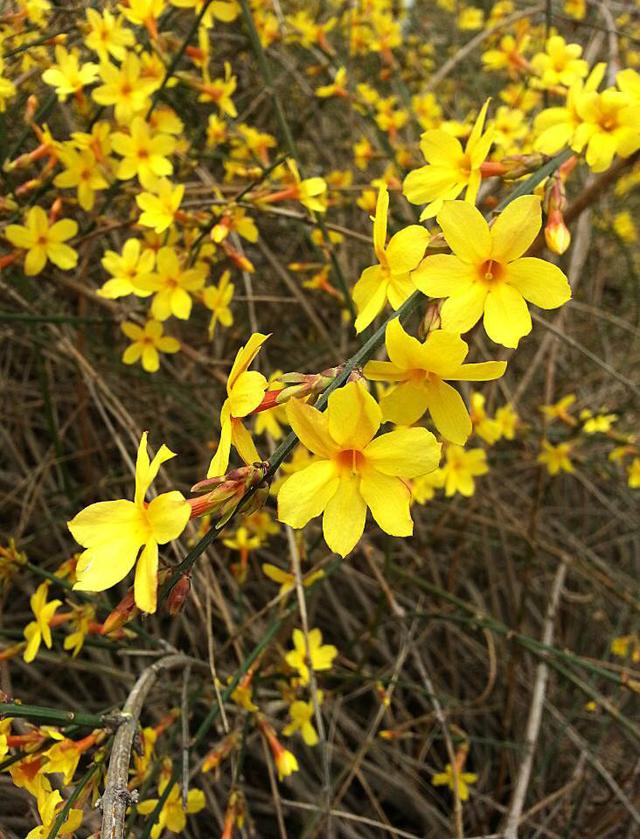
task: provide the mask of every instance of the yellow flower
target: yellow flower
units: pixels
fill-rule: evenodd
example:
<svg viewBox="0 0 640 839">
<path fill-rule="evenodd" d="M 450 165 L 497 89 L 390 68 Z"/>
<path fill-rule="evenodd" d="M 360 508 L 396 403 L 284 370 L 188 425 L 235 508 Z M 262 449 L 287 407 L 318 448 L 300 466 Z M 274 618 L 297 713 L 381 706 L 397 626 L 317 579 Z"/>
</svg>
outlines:
<svg viewBox="0 0 640 839">
<path fill-rule="evenodd" d="M 170 227 L 177 213 L 184 194 L 184 184 L 180 184 L 174 187 L 170 181 L 164 178 L 158 180 L 155 184 L 152 192 L 144 192 L 136 196 L 136 202 L 142 211 L 139 221 L 141 225 L 152 228 L 158 234 L 162 233 Z"/>
<path fill-rule="evenodd" d="M 160 133 L 153 135 L 149 124 L 141 117 L 136 117 L 132 120 L 129 130 L 129 135 L 119 131 L 112 134 L 111 141 L 113 150 L 124 158 L 119 162 L 116 174 L 119 179 L 126 180 L 137 176 L 141 185 L 147 189 L 153 189 L 158 177 L 171 175 L 173 171 L 173 166 L 167 156 L 174 152 L 176 147 L 176 139 L 168 134 Z"/>
<path fill-rule="evenodd" d="M 488 99 L 483 106 L 472 129 L 464 149 L 458 139 L 441 129 L 430 130 L 422 134 L 420 148 L 428 164 L 409 173 L 403 182 L 403 193 L 412 204 L 427 204 L 420 217 L 421 221 L 437 215 L 444 201 L 454 199 L 466 188 L 465 200 L 471 204 L 475 203 L 481 180 L 480 168 L 488 154 L 493 138 L 492 128 L 482 133 L 489 101 Z"/>
<path fill-rule="evenodd" d="M 141 359 L 143 369 L 147 372 L 156 372 L 159 368 L 159 353 L 177 353 L 180 348 L 180 343 L 177 339 L 163 335 L 163 324 L 155 320 L 148 320 L 143 327 L 131 322 L 124 322 L 121 326 L 122 332 L 134 342 L 123 352 L 122 361 L 126 364 L 132 365 Z"/>
<path fill-rule="evenodd" d="M 574 468 L 569 457 L 572 447 L 570 443 L 561 443 L 555 446 L 550 443 L 546 440 L 542 440 L 542 451 L 537 458 L 537 462 L 545 465 L 549 474 L 553 476 L 562 471 L 569 473 L 573 472 Z"/>
<path fill-rule="evenodd" d="M 640 662 L 640 642 L 637 635 L 627 635 L 613 638 L 610 643 L 610 650 L 612 654 L 620 657 L 629 659 L 635 663 Z"/>
<path fill-rule="evenodd" d="M 111 250 L 106 251 L 101 263 L 107 272 L 112 275 L 112 279 L 108 280 L 97 292 L 101 296 L 110 299 L 114 299 L 132 294 L 142 297 L 148 297 L 152 292 L 141 286 L 152 274 L 155 262 L 155 252 L 149 248 L 142 250 L 140 240 L 131 237 L 125 243 L 120 254 Z"/>
<path fill-rule="evenodd" d="M 116 67 L 111 62 L 105 61 L 100 65 L 99 73 L 103 84 L 92 91 L 92 97 L 97 104 L 106 106 L 113 105 L 115 109 L 115 115 L 118 122 L 125 123 L 136 113 L 142 111 L 148 106 L 150 94 L 156 85 L 156 80 L 142 76 L 140 59 L 135 53 L 128 51 L 120 67 Z"/>
<path fill-rule="evenodd" d="M 223 327 L 230 327 L 233 323 L 233 316 L 230 308 L 230 304 L 233 298 L 235 288 L 234 284 L 230 282 L 230 273 L 227 269 L 221 276 L 218 285 L 211 285 L 205 288 L 202 293 L 202 302 L 212 313 L 208 329 L 209 340 L 213 338 L 218 321 Z"/>
<path fill-rule="evenodd" d="M 292 635 L 294 649 L 285 654 L 285 661 L 291 668 L 298 671 L 301 683 L 305 685 L 309 684 L 310 678 L 309 665 L 314 672 L 327 670 L 331 669 L 334 660 L 338 653 L 336 646 L 322 644 L 322 633 L 320 629 L 314 628 L 309 631 L 308 638 L 309 657 L 307 659 L 307 648 L 303 631 L 299 629 L 294 629 Z"/>
<path fill-rule="evenodd" d="M 156 259 L 156 272 L 137 282 L 143 289 L 154 292 L 151 308 L 152 316 L 159 321 L 164 321 L 172 315 L 183 320 L 187 320 L 191 313 L 192 299 L 189 293 L 201 289 L 204 285 L 207 271 L 206 267 L 201 264 L 189 269 L 182 268 L 177 254 L 173 247 L 163 247 L 158 251 Z"/>
<path fill-rule="evenodd" d="M 202 19 L 203 26 L 208 28 L 213 25 L 214 20 L 218 20 L 229 23 L 236 19 L 241 12 L 241 8 L 237 0 L 213 0 L 213 2 L 208 2 L 208 0 L 169 0 L 173 5 L 180 8 L 193 8 L 195 15 L 201 15 L 204 4 L 207 2 L 207 6 Z"/>
<path fill-rule="evenodd" d="M 68 52 L 63 46 L 59 45 L 55 47 L 56 63 L 43 72 L 42 79 L 45 83 L 55 88 L 59 100 L 64 102 L 68 96 L 80 91 L 84 87 L 93 83 L 98 75 L 99 67 L 95 63 L 89 62 L 79 65 L 79 53 L 75 51 Z"/>
<path fill-rule="evenodd" d="M 157 839 L 166 829 L 173 833 L 181 833 L 186 827 L 186 815 L 199 812 L 204 808 L 206 803 L 204 793 L 198 789 L 189 790 L 187 797 L 186 807 L 183 807 L 181 795 L 181 785 L 174 783 L 163 805 L 156 822 L 151 830 L 151 839 Z M 148 815 L 154 811 L 160 799 L 154 798 L 140 802 L 136 807 L 139 814 Z M 166 788 L 171 774 L 171 768 L 165 766 L 162 771 L 157 791 L 161 797 Z"/>
<path fill-rule="evenodd" d="M 637 241 L 638 236 L 636 227 L 633 219 L 630 213 L 626 210 L 617 213 L 613 218 L 613 229 L 623 242 L 630 243 Z"/>
<path fill-rule="evenodd" d="M 279 779 L 281 781 L 286 777 L 299 770 L 298 762 L 294 754 L 284 748 L 280 748 L 274 756 Z"/>
<path fill-rule="evenodd" d="M 507 404 L 497 409 L 494 419 L 499 428 L 501 438 L 509 440 L 514 440 L 519 423 L 519 418 L 517 413 L 511 404 Z"/>
<path fill-rule="evenodd" d="M 233 691 L 231 694 L 231 699 L 242 708 L 250 713 L 254 713 L 259 710 L 258 706 L 252 701 L 252 686 L 250 682 L 243 684 L 242 680 Z"/>
<path fill-rule="evenodd" d="M 541 87 L 548 89 L 561 85 L 570 86 L 575 82 L 586 77 L 589 71 L 588 63 L 580 57 L 582 53 L 582 47 L 575 43 L 567 44 L 563 37 L 556 34 L 547 39 L 545 46 L 545 52 L 538 53 L 532 57 L 530 64 L 532 69 L 539 78 Z"/>
<path fill-rule="evenodd" d="M 458 796 L 461 802 L 467 801 L 469 796 L 468 784 L 477 783 L 478 777 L 477 773 L 472 773 L 459 771 L 456 779 L 451 764 L 446 764 L 444 772 L 433 775 L 431 783 L 435 786 L 441 786 L 446 785 L 453 791 L 457 788 Z"/>
<path fill-rule="evenodd" d="M 591 411 L 586 410 L 581 412 L 580 417 L 584 422 L 582 430 L 585 434 L 607 433 L 619 417 L 615 414 L 608 414 L 592 415 Z"/>
<path fill-rule="evenodd" d="M 232 99 L 232 95 L 235 91 L 237 84 L 237 77 L 232 74 L 232 69 L 229 62 L 225 62 L 224 66 L 225 72 L 224 78 L 220 77 L 212 80 L 208 79 L 198 85 L 201 92 L 198 101 L 201 102 L 213 102 L 219 108 L 220 112 L 232 118 L 237 117 L 237 111 Z"/>
<path fill-rule="evenodd" d="M 158 546 L 177 538 L 185 528 L 190 515 L 190 507 L 180 492 L 174 491 L 161 494 L 148 503 L 143 500 L 161 465 L 176 455 L 163 444 L 150 463 L 147 451 L 147 432 L 143 432 L 137 455 L 134 501 L 122 500 L 99 502 L 86 507 L 67 524 L 74 538 L 85 548 L 77 564 L 78 579 L 74 586 L 74 590 L 93 591 L 104 591 L 125 578 L 136 564 L 134 591 L 136 606 L 146 612 L 156 612 Z"/>
<path fill-rule="evenodd" d="M 16 87 L 13 81 L 4 76 L 5 67 L 4 65 L 4 61 L 0 56 L 0 113 L 6 111 L 6 100 L 12 98 L 16 92 Z"/>
<path fill-rule="evenodd" d="M 586 147 L 585 160 L 593 172 L 601 172 L 609 168 L 616 153 L 622 157 L 627 158 L 640 147 L 640 105 L 634 103 L 629 95 L 613 88 L 609 88 L 599 93 L 594 90 L 586 91 L 580 94 L 576 103 L 576 110 L 581 122 L 578 126 L 573 137 L 572 148 L 580 153 Z"/>
<path fill-rule="evenodd" d="M 84 645 L 85 640 L 90 629 L 90 625 L 95 619 L 95 611 L 94 607 L 90 605 L 74 607 L 71 619 L 74 630 L 64 640 L 64 649 L 72 652 L 72 656 L 76 657 L 79 653 Z"/>
<path fill-rule="evenodd" d="M 576 396 L 573 394 L 569 394 L 554 404 L 539 406 L 542 413 L 551 421 L 559 419 L 567 424 L 572 426 L 576 424 L 576 420 L 569 414 L 568 409 L 576 402 Z"/>
<path fill-rule="evenodd" d="M 628 486 L 635 489 L 640 488 L 640 457 L 635 457 L 628 468 Z"/>
<path fill-rule="evenodd" d="M 120 9 L 126 18 L 132 23 L 139 26 L 145 26 L 153 38 L 157 37 L 157 18 L 161 16 L 165 9 L 166 5 L 166 0 L 127 0 L 127 5 L 121 5 Z"/>
<path fill-rule="evenodd" d="M 565 106 L 548 108 L 539 113 L 536 117 L 534 123 L 535 130 L 538 135 L 534 144 L 534 149 L 545 154 L 554 154 L 564 147 L 572 143 L 577 129 L 582 122 L 582 118 L 578 112 L 578 104 L 583 93 L 595 91 L 602 80 L 606 67 L 606 63 L 600 63 L 594 66 L 586 81 L 577 81 L 568 89 Z"/>
<path fill-rule="evenodd" d="M 480 449 L 474 449 L 466 450 L 456 445 L 450 445 L 446 447 L 445 462 L 441 468 L 444 478 L 445 497 L 452 497 L 457 492 L 466 497 L 471 497 L 475 491 L 475 483 L 474 478 L 485 474 L 489 471 L 486 459 L 486 453 Z"/>
<path fill-rule="evenodd" d="M 375 215 L 373 222 L 373 236 L 374 252 L 380 264 L 365 269 L 353 289 L 353 298 L 359 314 L 354 324 L 357 332 L 364 330 L 383 309 L 387 300 L 395 310 L 406 300 L 415 289 L 410 272 L 417 268 L 424 255 L 430 236 L 428 231 L 420 225 L 411 225 L 395 234 L 386 246 L 389 197 L 387 188 L 383 183 L 378 193 Z"/>
<path fill-rule="evenodd" d="M 471 412 L 470 416 L 474 431 L 483 440 L 491 446 L 500 439 L 500 429 L 497 422 L 489 417 L 484 407 L 486 399 L 484 395 L 478 392 L 471 393 Z"/>
<path fill-rule="evenodd" d="M 240 420 L 254 411 L 262 401 L 267 384 L 266 378 L 258 371 L 247 371 L 268 336 L 255 332 L 237 354 L 227 381 L 227 398 L 223 404 L 220 414 L 221 426 L 221 435 L 217 450 L 211 461 L 207 475 L 209 479 L 226 473 L 232 444 L 246 464 L 261 461 L 250 435 Z"/>
<path fill-rule="evenodd" d="M 62 601 L 58 599 L 47 602 L 49 583 L 44 581 L 31 596 L 30 601 L 31 608 L 36 620 L 31 622 L 24 628 L 24 635 L 27 641 L 27 645 L 24 654 L 24 661 L 28 663 L 34 660 L 43 641 L 49 650 L 52 646 L 52 639 L 50 625 L 51 620 Z"/>
<path fill-rule="evenodd" d="M 51 834 L 63 802 L 62 798 L 58 790 L 41 793 L 37 798 L 38 811 L 42 824 L 32 829 L 24 839 L 47 839 Z M 59 828 L 58 835 L 62 837 L 72 835 L 80 826 L 83 819 L 83 810 L 71 808 L 67 813 L 67 817 Z"/>
<path fill-rule="evenodd" d="M 468 332 L 482 316 L 486 333 L 494 341 L 508 347 L 517 347 L 520 339 L 531 331 L 532 322 L 525 300 L 546 310 L 562 306 L 572 294 L 564 273 L 556 266 L 539 258 L 522 257 L 534 240 L 541 227 L 540 198 L 531 195 L 520 197 L 511 202 L 490 227 L 477 209 L 462 201 L 446 202 L 437 217 L 453 255 L 440 254 L 427 257 L 412 275 L 416 286 L 425 294 L 435 297 L 448 297 L 441 309 L 442 327 L 447 331 Z"/>
<path fill-rule="evenodd" d="M 459 336 L 439 330 L 431 331 L 423 343 L 406 333 L 397 318 L 386 327 L 386 349 L 391 362 L 371 361 L 365 366 L 364 375 L 371 380 L 399 383 L 391 392 L 384 395 L 380 402 L 383 420 L 399 425 L 413 425 L 428 410 L 437 430 L 446 439 L 462 446 L 472 431 L 472 424 L 462 397 L 447 381 L 485 381 L 500 378 L 506 369 L 506 361 L 493 361 L 471 364 L 463 364 L 470 348 Z"/>
<path fill-rule="evenodd" d="M 68 270 L 76 266 L 78 259 L 76 251 L 64 242 L 77 234 L 78 226 L 74 220 L 62 219 L 50 225 L 47 215 L 41 207 L 35 206 L 28 210 L 25 225 L 9 224 L 4 231 L 5 237 L 16 247 L 27 251 L 24 264 L 25 274 L 29 276 L 36 275 L 42 271 L 48 260 L 63 270 Z"/>
<path fill-rule="evenodd" d="M 94 9 L 90 8 L 86 10 L 87 23 L 90 30 L 84 39 L 85 45 L 97 54 L 101 61 L 107 61 L 110 53 L 116 60 L 121 61 L 125 58 L 126 48 L 134 45 L 135 41 L 133 32 L 124 26 L 121 18 L 117 18 L 106 8 L 101 14 Z"/>
<path fill-rule="evenodd" d="M 347 82 L 347 72 L 345 67 L 340 67 L 337 71 L 331 84 L 320 86 L 315 89 L 315 95 L 320 98 L 329 98 L 334 96 L 343 97 L 348 97 L 348 91 L 346 86 Z"/>
<path fill-rule="evenodd" d="M 95 200 L 95 191 L 106 189 L 108 183 L 97 163 L 94 153 L 89 149 L 78 151 L 66 145 L 60 153 L 60 160 L 66 169 L 54 178 L 54 186 L 65 188 L 77 187 L 77 197 L 81 208 L 88 211 L 93 208 Z"/>
<path fill-rule="evenodd" d="M 441 469 L 437 469 L 428 474 L 411 481 L 411 487 L 412 501 L 420 504 L 424 504 L 435 497 L 435 490 L 444 487 L 444 474 Z"/>
<path fill-rule="evenodd" d="M 290 704 L 289 711 L 291 722 L 283 728 L 282 733 L 286 736 L 290 736 L 299 730 L 305 743 L 309 746 L 315 746 L 318 742 L 318 735 L 312 723 L 314 715 L 314 707 L 312 702 L 308 702 L 297 700 Z M 322 692 L 318 690 L 318 703 L 322 702 Z"/>
<path fill-rule="evenodd" d="M 269 563 L 264 563 L 261 567 L 264 574 L 270 579 L 280 585 L 279 595 L 283 596 L 295 588 L 295 576 L 291 573 L 287 572 L 280 568 Z M 324 577 L 324 571 L 309 572 L 303 579 L 303 586 L 307 587 Z"/>
<path fill-rule="evenodd" d="M 406 480 L 428 473 L 438 466 L 441 446 L 425 428 L 406 428 L 396 430 L 373 439 L 382 421 L 382 413 L 378 404 L 361 382 L 352 382 L 330 394 L 326 414 L 294 398 L 286 404 L 289 423 L 303 445 L 319 457 L 312 464 L 288 477 L 278 493 L 278 518 L 294 528 L 302 528 L 313 518 L 323 513 L 323 532 L 326 543 L 332 551 L 345 556 L 355 547 L 364 530 L 367 506 L 381 529 L 393 536 L 410 536 L 414 530 L 409 508 L 411 495 Z"/>
</svg>

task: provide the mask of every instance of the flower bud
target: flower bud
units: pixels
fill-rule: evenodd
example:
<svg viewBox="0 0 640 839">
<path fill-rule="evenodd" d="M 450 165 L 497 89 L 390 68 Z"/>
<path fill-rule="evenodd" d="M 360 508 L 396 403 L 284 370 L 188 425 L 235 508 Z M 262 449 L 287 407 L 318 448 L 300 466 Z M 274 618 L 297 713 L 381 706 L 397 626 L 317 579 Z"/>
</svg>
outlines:
<svg viewBox="0 0 640 839">
<path fill-rule="evenodd" d="M 189 595 L 191 587 L 191 574 L 183 574 L 172 588 L 167 599 L 166 604 L 167 610 L 171 616 L 176 616 L 182 609 L 186 600 Z"/>
</svg>

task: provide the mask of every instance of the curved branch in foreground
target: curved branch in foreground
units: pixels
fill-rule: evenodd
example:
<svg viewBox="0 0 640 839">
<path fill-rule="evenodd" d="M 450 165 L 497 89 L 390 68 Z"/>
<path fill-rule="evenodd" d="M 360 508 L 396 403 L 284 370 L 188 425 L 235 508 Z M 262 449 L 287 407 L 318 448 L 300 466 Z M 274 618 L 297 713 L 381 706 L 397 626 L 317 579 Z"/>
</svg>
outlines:
<svg viewBox="0 0 640 839">
<path fill-rule="evenodd" d="M 155 662 L 142 673 L 128 696 L 122 711 L 122 721 L 115 735 L 110 757 L 105 790 L 102 800 L 103 813 L 101 835 L 102 839 L 124 839 L 124 828 L 126 811 L 130 798 L 127 783 L 133 741 L 144 702 L 158 675 L 163 670 L 185 666 L 194 662 L 186 656 L 181 654 L 167 656 Z"/>
</svg>

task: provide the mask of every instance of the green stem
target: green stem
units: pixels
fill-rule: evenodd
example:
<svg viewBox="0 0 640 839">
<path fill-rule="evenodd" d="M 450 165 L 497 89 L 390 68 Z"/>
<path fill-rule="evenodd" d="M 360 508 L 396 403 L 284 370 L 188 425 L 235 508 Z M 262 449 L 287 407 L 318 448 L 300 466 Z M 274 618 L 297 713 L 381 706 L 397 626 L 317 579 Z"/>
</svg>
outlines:
<svg viewBox="0 0 640 839">
<path fill-rule="evenodd" d="M 13 718 L 21 718 L 40 723 L 51 723 L 63 725 L 73 724 L 93 728 L 112 728 L 117 726 L 119 721 L 119 713 L 106 713 L 102 715 L 96 715 L 72 711 L 63 711 L 58 709 L 41 706 L 15 703 L 0 703 L 0 719 Z"/>
</svg>

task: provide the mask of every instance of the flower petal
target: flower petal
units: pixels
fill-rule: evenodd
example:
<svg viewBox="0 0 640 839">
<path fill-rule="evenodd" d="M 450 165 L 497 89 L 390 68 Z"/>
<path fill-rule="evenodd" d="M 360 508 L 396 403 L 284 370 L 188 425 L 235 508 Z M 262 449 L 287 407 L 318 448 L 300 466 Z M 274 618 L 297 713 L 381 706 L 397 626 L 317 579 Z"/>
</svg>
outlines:
<svg viewBox="0 0 640 839">
<path fill-rule="evenodd" d="M 139 558 L 136 567 L 134 586 L 134 595 L 136 606 L 144 612 L 151 613 L 156 612 L 157 597 L 158 544 L 153 540 L 146 545 Z"/>
<path fill-rule="evenodd" d="M 297 399 L 291 399 L 286 406 L 287 419 L 292 429 L 302 444 L 313 453 L 328 460 L 337 448 L 331 437 L 329 430 L 328 415 Z"/>
<path fill-rule="evenodd" d="M 437 220 L 442 230 L 447 243 L 455 254 L 463 261 L 473 265 L 479 265 L 490 257 L 491 249 L 491 236 L 488 225 L 481 213 L 473 206 L 464 201 L 446 201 L 437 216 Z"/>
<path fill-rule="evenodd" d="M 540 197 L 532 195 L 524 195 L 512 201 L 497 218 L 491 228 L 492 248 L 491 257 L 500 263 L 504 264 L 512 261 L 526 252 L 536 237 L 541 227 L 542 222 L 541 218 Z"/>
<path fill-rule="evenodd" d="M 441 447 L 432 433 L 421 427 L 415 428 L 401 428 L 380 436 L 367 446 L 365 453 L 366 460 L 379 472 L 408 479 L 427 474 L 437 468 L 440 459 Z"/>
<path fill-rule="evenodd" d="M 246 371 L 239 374 L 235 379 L 233 384 L 229 389 L 229 404 L 232 417 L 243 417 L 249 414 L 260 405 L 267 387 L 267 380 L 259 371 Z"/>
<path fill-rule="evenodd" d="M 358 542 L 364 530 L 367 506 L 359 491 L 360 480 L 358 476 L 348 474 L 341 477 L 335 492 L 326 505 L 323 518 L 323 534 L 329 549 L 343 557 L 351 552 Z"/>
<path fill-rule="evenodd" d="M 456 370 L 452 371 L 447 375 L 447 379 L 455 381 L 490 381 L 500 378 L 505 372 L 507 365 L 507 361 L 489 361 L 477 363 L 461 364 Z"/>
<path fill-rule="evenodd" d="M 361 450 L 372 440 L 381 423 L 381 411 L 377 402 L 360 382 L 352 382 L 332 392 L 329 397 L 327 410 L 329 431 L 332 438 L 340 448 Z"/>
<path fill-rule="evenodd" d="M 477 322 L 483 313 L 487 296 L 487 287 L 477 281 L 469 286 L 464 292 L 448 298 L 443 304 L 440 312 L 442 327 L 445 331 L 457 333 L 464 333 L 470 330 Z"/>
<path fill-rule="evenodd" d="M 375 520 L 382 530 L 393 536 L 403 537 L 410 536 L 413 532 L 413 523 L 410 512 L 411 493 L 407 485 L 399 478 L 386 475 L 372 468 L 363 475 L 360 486 L 360 491 Z"/>
<path fill-rule="evenodd" d="M 180 491 L 171 491 L 158 496 L 150 502 L 146 510 L 147 518 L 150 524 L 154 540 L 160 544 L 164 544 L 176 538 L 183 532 L 189 519 L 191 508 Z"/>
<path fill-rule="evenodd" d="M 400 274 L 415 270 L 424 255 L 425 250 L 430 238 L 429 232 L 423 226 L 414 224 L 399 231 L 392 237 L 386 249 L 386 255 L 392 274 Z"/>
<path fill-rule="evenodd" d="M 408 380 L 384 395 L 380 402 L 384 422 L 391 422 L 398 425 L 412 425 L 420 419 L 427 409 L 428 399 L 427 390 L 424 383 L 415 383 Z"/>
<path fill-rule="evenodd" d="M 544 309 L 552 309 L 561 306 L 571 298 L 571 289 L 564 273 L 555 264 L 533 257 L 525 257 L 514 261 L 507 266 L 507 282 L 521 293 L 525 299 L 537 306 Z"/>
<path fill-rule="evenodd" d="M 472 426 L 468 411 L 461 396 L 455 388 L 439 379 L 433 379 L 428 383 L 429 399 L 429 412 L 438 431 L 446 440 L 462 446 L 471 434 Z"/>
<path fill-rule="evenodd" d="M 505 283 L 498 283 L 487 296 L 484 317 L 484 327 L 487 334 L 493 341 L 507 347 L 516 348 L 520 339 L 531 331 L 532 325 L 531 318 L 525 300 L 517 289 Z"/>
<path fill-rule="evenodd" d="M 435 254 L 424 259 L 417 269 L 412 272 L 411 276 L 415 285 L 423 294 L 433 297 L 444 297 L 467 290 L 477 277 L 477 269 L 472 265 L 461 261 L 457 256 L 448 254 Z"/>
<path fill-rule="evenodd" d="M 323 460 L 311 464 L 303 470 L 294 473 L 285 480 L 278 493 L 278 519 L 294 528 L 300 528 L 305 526 L 309 520 L 320 514 L 337 490 L 339 481 L 334 463 L 328 460 Z"/>
</svg>

